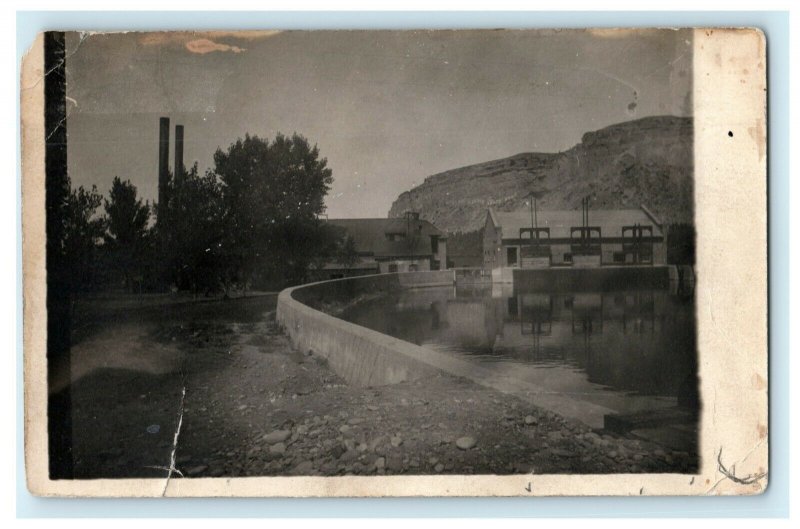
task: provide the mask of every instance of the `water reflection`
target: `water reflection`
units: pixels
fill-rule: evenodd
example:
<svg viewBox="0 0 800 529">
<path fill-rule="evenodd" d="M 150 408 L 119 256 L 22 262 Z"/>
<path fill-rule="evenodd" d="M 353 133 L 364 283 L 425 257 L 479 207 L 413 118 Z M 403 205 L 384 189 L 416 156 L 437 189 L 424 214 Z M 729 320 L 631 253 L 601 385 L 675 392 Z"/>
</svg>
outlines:
<svg viewBox="0 0 800 529">
<path fill-rule="evenodd" d="M 484 365 L 496 363 L 515 376 L 553 391 L 577 396 L 621 412 L 636 411 L 680 405 L 696 409 L 697 399 L 695 319 L 692 299 L 663 290 L 612 290 L 592 292 L 518 292 L 508 288 L 473 288 L 423 289 L 403 292 L 352 307 L 342 316 L 347 320 L 416 344 L 469 357 Z"/>
</svg>

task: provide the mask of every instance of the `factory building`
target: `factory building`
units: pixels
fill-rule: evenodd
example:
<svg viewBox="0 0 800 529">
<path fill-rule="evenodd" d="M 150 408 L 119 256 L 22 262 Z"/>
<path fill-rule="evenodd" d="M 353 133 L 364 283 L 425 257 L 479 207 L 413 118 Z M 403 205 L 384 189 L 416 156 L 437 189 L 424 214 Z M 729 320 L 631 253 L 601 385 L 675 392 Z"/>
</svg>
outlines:
<svg viewBox="0 0 800 529">
<path fill-rule="evenodd" d="M 645 206 L 635 209 L 599 210 L 589 211 L 588 202 L 584 199 L 581 210 L 549 210 L 533 212 L 527 209 L 505 212 L 489 209 L 486 216 L 483 237 L 483 264 L 486 269 L 511 268 L 592 267 L 609 266 L 644 266 L 666 264 L 666 245 L 661 223 Z"/>
<path fill-rule="evenodd" d="M 359 275 L 383 273 L 443 270 L 447 268 L 447 238 L 445 233 L 435 227 L 428 221 L 420 218 L 418 213 L 410 212 L 401 218 L 329 219 L 328 223 L 341 229 L 343 236 L 352 236 L 358 256 L 356 263 L 347 267 L 335 261 L 328 262 L 321 268 L 310 272 L 314 280 L 331 279 Z"/>
</svg>

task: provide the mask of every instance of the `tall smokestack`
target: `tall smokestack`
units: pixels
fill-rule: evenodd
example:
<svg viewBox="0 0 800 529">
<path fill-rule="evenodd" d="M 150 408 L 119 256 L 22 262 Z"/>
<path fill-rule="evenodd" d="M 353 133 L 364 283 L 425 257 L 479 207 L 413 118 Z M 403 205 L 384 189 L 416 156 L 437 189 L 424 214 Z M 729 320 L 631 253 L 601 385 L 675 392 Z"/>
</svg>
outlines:
<svg viewBox="0 0 800 529">
<path fill-rule="evenodd" d="M 166 117 L 161 117 L 159 124 L 159 147 L 158 198 L 159 206 L 165 206 L 167 199 L 167 188 L 169 180 L 169 148 L 170 120 Z"/>
<path fill-rule="evenodd" d="M 184 129 L 183 125 L 175 125 L 175 149 L 174 168 L 173 170 L 175 175 L 176 181 L 181 181 L 183 177 L 184 164 L 183 163 L 183 153 Z"/>
</svg>

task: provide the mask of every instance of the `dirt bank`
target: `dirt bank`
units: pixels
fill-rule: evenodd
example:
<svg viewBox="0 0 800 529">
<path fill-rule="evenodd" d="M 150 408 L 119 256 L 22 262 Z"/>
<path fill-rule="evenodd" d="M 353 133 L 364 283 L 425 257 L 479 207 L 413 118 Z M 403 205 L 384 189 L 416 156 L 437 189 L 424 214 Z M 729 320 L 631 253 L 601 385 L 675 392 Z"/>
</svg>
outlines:
<svg viewBox="0 0 800 529">
<path fill-rule="evenodd" d="M 652 443 L 597 432 L 466 380 L 446 375 L 391 386 L 363 388 L 349 386 L 329 370 L 323 358 L 297 353 L 271 320 L 275 297 L 187 305 L 127 322 L 117 320 L 73 347 L 73 372 L 83 373 L 72 384 L 75 477 L 164 477 L 170 461 L 176 427 L 180 417 L 181 426 L 176 453 L 176 467 L 185 477 L 278 475 L 537 473 L 688 472 L 696 470 L 695 458 L 689 454 L 670 451 Z M 124 338 L 116 346 L 111 338 L 122 326 Z"/>
</svg>

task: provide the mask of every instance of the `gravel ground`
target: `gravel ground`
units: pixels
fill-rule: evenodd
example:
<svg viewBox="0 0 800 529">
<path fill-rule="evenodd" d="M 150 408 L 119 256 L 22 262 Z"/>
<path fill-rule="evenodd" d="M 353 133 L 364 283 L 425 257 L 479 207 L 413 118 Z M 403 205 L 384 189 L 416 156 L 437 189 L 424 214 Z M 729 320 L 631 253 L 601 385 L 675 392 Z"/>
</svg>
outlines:
<svg viewBox="0 0 800 529">
<path fill-rule="evenodd" d="M 152 346 L 175 348 L 182 353 L 181 368 L 158 374 L 122 369 L 97 369 L 72 384 L 75 465 L 76 477 L 164 477 L 170 464 L 176 427 L 180 425 L 174 466 L 184 477 L 293 475 L 458 474 L 669 472 L 696 472 L 698 463 L 695 455 L 673 451 L 648 441 L 597 431 L 467 380 L 443 374 L 397 385 L 367 388 L 349 386 L 328 368 L 324 358 L 297 353 L 270 318 L 276 300 L 272 297 L 250 302 L 244 310 L 227 311 L 206 307 L 198 313 L 189 308 L 169 319 L 141 322 L 137 348 Z M 92 339 L 78 347 L 92 347 Z"/>
</svg>

